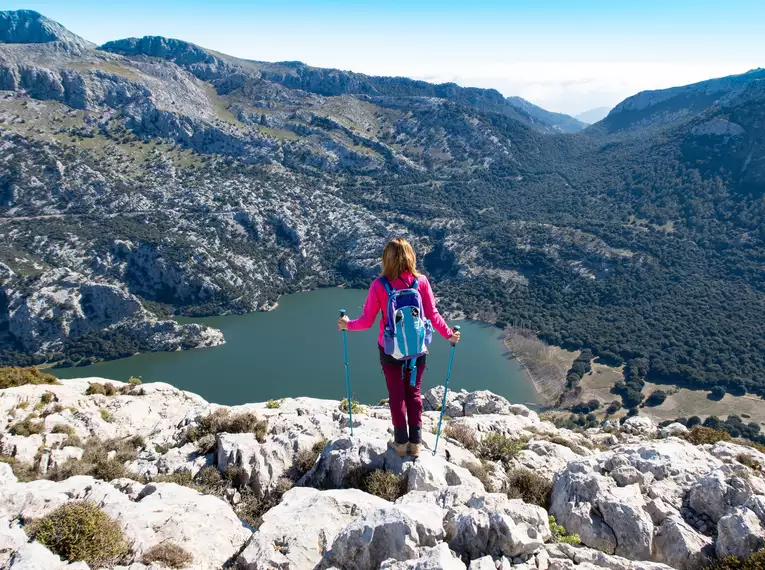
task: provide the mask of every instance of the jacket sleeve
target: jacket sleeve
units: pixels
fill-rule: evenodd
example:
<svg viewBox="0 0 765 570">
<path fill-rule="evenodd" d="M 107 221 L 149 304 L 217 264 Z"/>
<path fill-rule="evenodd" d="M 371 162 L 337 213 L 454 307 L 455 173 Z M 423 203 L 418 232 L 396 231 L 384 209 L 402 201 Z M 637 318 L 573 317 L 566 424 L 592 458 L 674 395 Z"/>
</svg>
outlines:
<svg viewBox="0 0 765 570">
<path fill-rule="evenodd" d="M 421 283 L 422 287 L 420 291 L 426 318 L 430 320 L 435 329 L 447 340 L 452 336 L 453 332 L 439 313 L 436 307 L 435 300 L 429 281 L 421 277 Z"/>
<path fill-rule="evenodd" d="M 368 294 L 363 309 L 362 314 L 359 318 L 348 321 L 348 330 L 353 331 L 366 330 L 372 327 L 381 308 L 379 303 L 379 299 L 376 291 L 377 283 L 376 279 L 370 286 Z"/>
</svg>

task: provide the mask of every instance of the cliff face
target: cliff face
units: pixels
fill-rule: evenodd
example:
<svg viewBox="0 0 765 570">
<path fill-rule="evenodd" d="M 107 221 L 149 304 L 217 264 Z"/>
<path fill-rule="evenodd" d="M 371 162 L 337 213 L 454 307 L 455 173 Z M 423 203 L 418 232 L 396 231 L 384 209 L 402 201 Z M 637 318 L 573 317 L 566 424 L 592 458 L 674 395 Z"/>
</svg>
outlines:
<svg viewBox="0 0 765 570">
<path fill-rule="evenodd" d="M 15 463 L 0 462 L 0 536 L 6 545 L 0 554 L 6 567 L 70 568 L 37 542 L 28 543 L 28 523 L 76 499 L 93 501 L 119 523 L 132 547 L 122 563 L 144 569 L 144 554 L 160 543 L 175 542 L 193 558 L 182 567 L 210 569 L 230 564 L 246 569 L 275 568 L 472 568 L 658 570 L 691 570 L 716 557 L 748 554 L 763 546 L 765 519 L 765 454 L 731 442 L 695 446 L 684 438 L 679 423 L 659 431 L 647 418 L 634 417 L 619 426 L 576 433 L 556 427 L 522 405 L 513 405 L 489 392 L 451 393 L 446 412 L 449 416 L 436 458 L 432 456 L 441 393 L 438 388 L 425 395 L 424 453 L 417 461 L 398 458 L 387 449 L 390 422 L 387 408 L 365 407 L 354 410 L 354 438 L 349 435 L 348 418 L 338 402 L 303 398 L 225 408 L 164 384 L 128 385 L 91 377 L 53 385 L 10 388 L 0 391 L 0 416 L 7 427 L 0 440 L 0 452 Z M 584 545 L 576 547 L 548 522 L 550 514 Z"/>
</svg>

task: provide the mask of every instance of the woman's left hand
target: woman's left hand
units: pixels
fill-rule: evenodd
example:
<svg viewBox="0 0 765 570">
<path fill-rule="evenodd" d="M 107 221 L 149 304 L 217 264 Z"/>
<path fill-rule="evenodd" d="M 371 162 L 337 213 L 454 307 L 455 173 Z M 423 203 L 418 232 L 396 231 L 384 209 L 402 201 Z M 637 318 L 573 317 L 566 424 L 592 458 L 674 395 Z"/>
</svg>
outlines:
<svg viewBox="0 0 765 570">
<path fill-rule="evenodd" d="M 341 331 L 348 330 L 348 323 L 350 319 L 346 315 L 342 315 L 337 321 L 338 331 Z"/>
</svg>

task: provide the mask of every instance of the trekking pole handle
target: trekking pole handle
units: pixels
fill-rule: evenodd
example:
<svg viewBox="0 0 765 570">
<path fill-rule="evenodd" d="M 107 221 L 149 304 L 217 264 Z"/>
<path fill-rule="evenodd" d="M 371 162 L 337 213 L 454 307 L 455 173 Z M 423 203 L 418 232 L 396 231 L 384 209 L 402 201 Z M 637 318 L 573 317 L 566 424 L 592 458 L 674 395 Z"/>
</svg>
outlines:
<svg viewBox="0 0 765 570">
<path fill-rule="evenodd" d="M 461 327 L 458 325 L 457 325 L 453 327 L 453 328 L 455 332 L 459 332 Z M 453 347 L 457 345 L 455 343 L 451 343 L 452 348 Z"/>
<path fill-rule="evenodd" d="M 344 309 L 340 309 L 339 312 L 341 317 L 345 316 L 346 312 L 346 310 Z"/>
</svg>

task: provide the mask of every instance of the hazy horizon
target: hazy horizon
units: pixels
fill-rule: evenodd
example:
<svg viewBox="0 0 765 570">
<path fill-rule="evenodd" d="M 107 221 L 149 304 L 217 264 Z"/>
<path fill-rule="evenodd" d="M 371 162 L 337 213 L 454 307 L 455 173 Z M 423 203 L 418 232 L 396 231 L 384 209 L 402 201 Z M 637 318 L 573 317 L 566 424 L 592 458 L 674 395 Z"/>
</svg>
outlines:
<svg viewBox="0 0 765 570">
<path fill-rule="evenodd" d="M 336 68 L 374 75 L 403 76 L 439 83 L 451 81 L 463 86 L 494 88 L 506 96 L 518 96 L 546 109 L 576 115 L 598 107 L 611 107 L 639 91 L 665 88 L 743 72 L 765 65 L 765 46 L 757 26 L 765 17 L 765 4 L 741 0 L 722 5 L 706 1 L 676 0 L 672 2 L 649 0 L 638 5 L 616 5 L 600 0 L 584 0 L 575 7 L 562 0 L 531 3 L 477 0 L 468 5 L 450 0 L 355 4 L 347 0 L 268 3 L 261 0 L 211 3 L 199 0 L 152 2 L 137 0 L 128 4 L 109 4 L 88 0 L 68 1 L 42 0 L 15 3 L 5 9 L 33 9 L 62 24 L 73 32 L 98 44 L 130 36 L 159 35 L 177 38 L 236 57 L 266 61 L 302 61 L 312 66 Z"/>
</svg>

